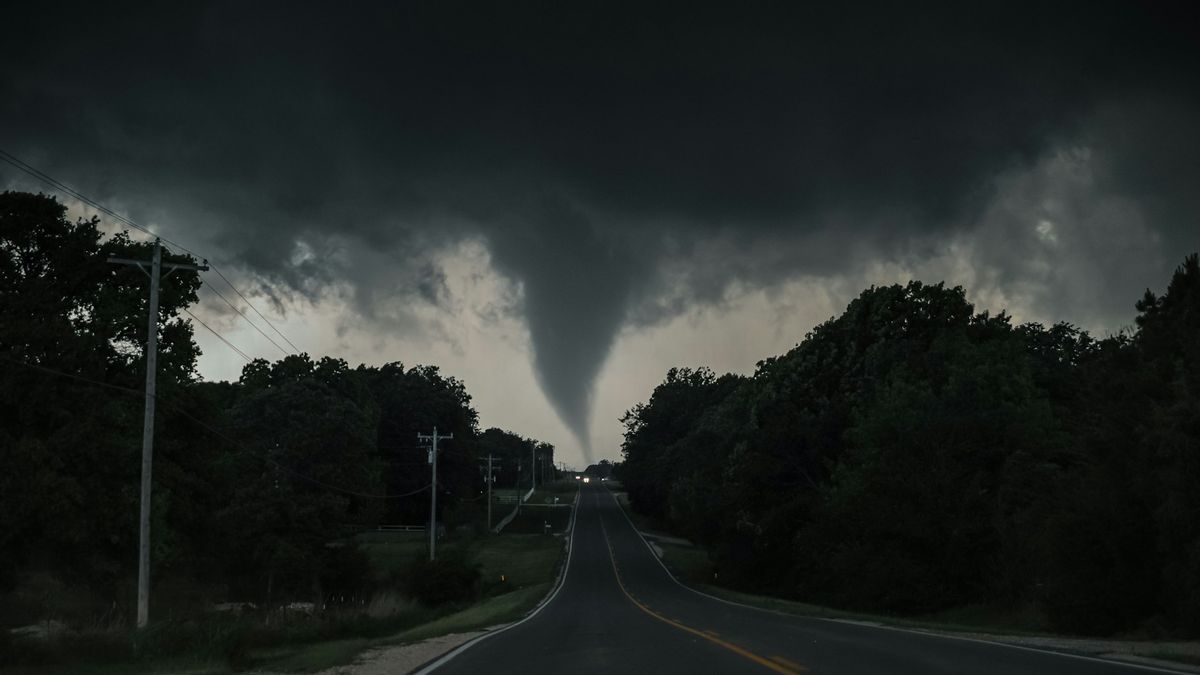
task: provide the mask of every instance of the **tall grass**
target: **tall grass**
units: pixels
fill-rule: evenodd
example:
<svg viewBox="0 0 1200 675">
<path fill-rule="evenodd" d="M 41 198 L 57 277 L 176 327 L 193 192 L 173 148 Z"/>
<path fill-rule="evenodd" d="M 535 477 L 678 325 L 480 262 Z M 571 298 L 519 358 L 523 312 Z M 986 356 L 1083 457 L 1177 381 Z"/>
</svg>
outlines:
<svg viewBox="0 0 1200 675">
<path fill-rule="evenodd" d="M 281 611 L 249 613 L 237 617 L 212 613 L 187 619 L 167 619 L 153 623 L 143 631 L 136 631 L 125 625 L 97 625 L 61 631 L 37 638 L 19 638 L 6 631 L 0 631 L 0 663 L 8 665 L 48 666 L 93 665 L 145 662 L 184 656 L 200 661 L 224 663 L 236 670 L 254 665 L 252 653 L 265 648 L 352 638 L 378 638 L 422 624 L 454 611 L 457 607 L 427 608 L 392 591 L 377 593 L 366 605 L 349 609 L 335 609 L 313 616 Z"/>
</svg>

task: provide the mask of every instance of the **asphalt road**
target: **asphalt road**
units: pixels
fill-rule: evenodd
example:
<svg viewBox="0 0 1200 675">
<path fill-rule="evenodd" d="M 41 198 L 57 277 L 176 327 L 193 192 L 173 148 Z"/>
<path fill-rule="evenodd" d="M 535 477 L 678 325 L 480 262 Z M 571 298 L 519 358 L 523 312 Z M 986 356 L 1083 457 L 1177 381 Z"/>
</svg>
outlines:
<svg viewBox="0 0 1200 675">
<path fill-rule="evenodd" d="M 584 486 L 577 511 L 566 575 L 557 593 L 533 617 L 467 645 L 420 671 L 441 675 L 489 673 L 704 673 L 939 674 L 988 674 L 1049 673 L 1065 675 L 1110 675 L 1173 671 L 981 642 L 827 620 L 787 616 L 732 604 L 701 595 L 676 583 L 655 558 L 607 490 L 596 486 Z"/>
</svg>

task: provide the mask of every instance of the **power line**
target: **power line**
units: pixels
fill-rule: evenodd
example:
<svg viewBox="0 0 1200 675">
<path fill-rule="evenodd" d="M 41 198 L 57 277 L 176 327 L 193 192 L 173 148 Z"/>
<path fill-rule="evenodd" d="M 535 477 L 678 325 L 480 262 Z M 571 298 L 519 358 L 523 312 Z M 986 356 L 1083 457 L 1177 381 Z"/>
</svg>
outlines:
<svg viewBox="0 0 1200 675">
<path fill-rule="evenodd" d="M 151 236 L 158 238 L 182 251 L 200 259 L 204 259 L 204 257 L 178 243 L 166 238 L 125 216 L 114 211 L 35 168 L 4 150 L 0 148 L 0 159 L 26 173 L 64 192 L 78 200 L 91 206 L 122 223 Z"/>
<path fill-rule="evenodd" d="M 92 199 L 23 161 L 0 148 L 0 159 L 22 171 L 40 180 L 93 207 L 119 222 L 163 241 L 184 252 L 207 262 L 207 258 L 176 242 L 160 235 L 148 228 Z M 210 263 L 210 268 L 260 317 L 297 353 L 301 351 L 265 316 L 261 313 L 222 272 Z M 239 311 L 242 316 L 249 322 L 248 318 Z M 261 334 L 257 326 L 251 323 Z M 285 354 L 289 353 L 281 349 Z"/>
<path fill-rule="evenodd" d="M 253 361 L 251 357 L 215 330 L 209 326 L 202 320 L 185 307 L 181 310 L 187 314 L 194 320 L 228 346 L 240 356 L 249 363 Z"/>
<path fill-rule="evenodd" d="M 246 448 L 242 444 L 226 435 L 217 429 L 198 419 L 178 406 L 168 403 L 176 412 L 200 426 L 219 438 L 248 453 L 255 455 L 268 462 L 301 479 L 311 483 L 334 491 L 353 496 L 374 499 L 394 499 L 412 496 L 428 489 L 429 485 L 414 491 L 397 495 L 383 495 L 359 492 L 333 485 L 299 472 L 266 455 Z"/>
<path fill-rule="evenodd" d="M 210 284 L 202 280 L 202 283 L 214 293 L 249 324 L 260 334 L 278 349 L 286 355 L 292 354 L 284 349 L 254 323 L 239 309 L 234 305 Z"/>
<path fill-rule="evenodd" d="M 138 395 L 144 395 L 143 390 L 114 384 L 66 372 L 53 369 L 26 361 L 9 357 L 5 355 L 0 355 L 0 360 L 5 361 L 50 374 L 122 392 Z"/>
<path fill-rule="evenodd" d="M 235 287 L 216 266 L 210 264 L 211 269 L 249 306 L 262 319 L 286 342 L 290 345 L 297 354 L 300 350 L 264 315 Z"/>
</svg>

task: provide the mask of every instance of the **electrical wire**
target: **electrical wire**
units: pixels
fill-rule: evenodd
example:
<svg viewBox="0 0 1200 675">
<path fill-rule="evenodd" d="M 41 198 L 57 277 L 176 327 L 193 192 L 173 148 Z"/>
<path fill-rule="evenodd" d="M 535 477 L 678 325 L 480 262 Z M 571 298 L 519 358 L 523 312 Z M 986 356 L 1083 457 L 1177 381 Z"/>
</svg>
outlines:
<svg viewBox="0 0 1200 675">
<path fill-rule="evenodd" d="M 92 207 L 123 224 L 167 243 L 181 251 L 209 263 L 209 268 L 214 272 L 281 338 L 298 354 L 299 348 L 277 327 L 214 265 L 207 258 L 177 242 L 163 236 L 129 218 L 109 208 L 19 159 L 7 151 L 0 149 L 0 160 Z M 428 485 L 416 491 L 399 495 L 374 495 L 352 491 L 325 483 L 295 471 L 268 457 L 259 455 L 265 460 L 272 463 L 300 478 L 329 489 L 360 497 L 386 499 L 407 497 L 429 489 Z M 129 393 L 142 394 L 140 390 L 132 389 L 1 356 L 4 360 L 59 376 Z M 185 307 L 181 310 L 248 362 L 254 361 L 251 357 Z M 284 349 L 210 284 L 201 280 L 204 284 L 285 355 L 289 353 Z M 179 413 L 227 441 L 244 450 L 240 444 L 182 410 L 176 409 Z M 449 451 L 454 454 L 468 455 L 460 451 Z"/>
<path fill-rule="evenodd" d="M 179 406 L 172 405 L 168 401 L 168 406 L 174 409 L 174 411 L 240 450 L 256 456 L 274 465 L 292 475 L 303 480 L 330 490 L 357 497 L 372 499 L 396 499 L 412 496 L 428 489 L 428 485 L 411 492 L 395 495 L 365 493 L 347 489 L 339 486 L 324 482 L 295 470 L 264 454 L 248 449 L 238 441 L 228 436 L 214 427 L 198 419 Z"/>
<path fill-rule="evenodd" d="M 230 437 L 214 427 L 195 417 L 181 407 L 169 401 L 166 404 L 179 414 L 242 451 L 256 456 L 274 465 L 288 473 L 300 479 L 330 490 L 353 496 L 370 499 L 398 499 L 412 496 L 429 489 L 429 485 L 410 492 L 395 495 L 367 493 L 351 490 L 319 480 L 293 469 L 273 458 L 248 448 L 238 441 Z"/>
<path fill-rule="evenodd" d="M 127 217 L 118 213 L 99 203 L 26 163 L 4 150 L 0 148 L 0 159 L 22 171 L 62 191 L 76 199 L 93 207 L 112 218 L 126 225 L 170 244 L 180 250 L 197 258 L 204 259 L 204 257 L 178 243 L 160 235 Z"/>
<path fill-rule="evenodd" d="M 205 257 L 175 241 L 162 236 L 150 229 L 92 199 L 21 160 L 5 150 L 0 149 L 0 159 L 33 177 L 50 185 L 78 200 L 89 205 L 121 223 L 161 240 L 186 253 L 209 263 L 209 267 L 260 317 L 286 342 L 291 346 L 296 354 L 300 351 L 266 316 L 259 311 L 231 281 Z M 238 311 L 257 330 L 261 332 L 245 315 Z"/>
<path fill-rule="evenodd" d="M 202 280 L 202 284 L 207 287 L 256 330 L 260 334 L 278 349 L 286 355 L 293 353 L 284 349 L 254 323 L 239 309 L 234 305 L 210 284 Z"/>
<path fill-rule="evenodd" d="M 118 391 L 140 395 L 144 394 L 143 390 L 131 388 L 102 381 L 53 369 L 26 361 L 20 359 L 16 359 L 0 354 L 0 360 L 58 376 Z"/>
<path fill-rule="evenodd" d="M 264 315 L 247 299 L 237 287 L 232 284 L 218 268 L 210 263 L 210 269 L 218 275 L 245 303 L 275 331 L 296 352 L 300 352 L 299 348 L 293 343 Z"/>
<path fill-rule="evenodd" d="M 252 358 L 222 335 L 208 325 L 202 320 L 185 307 L 181 310 L 188 315 L 229 347 L 248 363 L 253 362 Z"/>
<path fill-rule="evenodd" d="M 0 149 L 0 159 L 33 177 L 62 191 L 76 199 L 93 207 L 121 223 L 161 240 L 186 253 L 207 262 L 207 257 L 201 255 L 177 242 L 160 235 L 152 230 L 92 199 L 21 160 L 5 150 Z M 285 342 L 298 354 L 299 348 L 236 287 L 216 266 L 209 262 L 209 268 L 219 276 L 234 292 L 248 306 Z M 290 354 L 269 336 L 244 313 L 234 305 L 212 285 L 202 280 L 203 283 L 257 331 L 285 355 Z M 185 307 L 181 310 L 229 347 L 247 362 L 254 361 L 251 357 Z M 466 452 L 442 449 L 441 451 L 469 457 Z M 92 380 L 93 384 L 112 387 L 117 386 Z M 65 373 L 56 373 L 69 377 L 87 380 Z M 39 367 L 32 364 L 23 364 L 32 367 Z M 56 372 L 45 368 L 46 372 Z"/>
</svg>

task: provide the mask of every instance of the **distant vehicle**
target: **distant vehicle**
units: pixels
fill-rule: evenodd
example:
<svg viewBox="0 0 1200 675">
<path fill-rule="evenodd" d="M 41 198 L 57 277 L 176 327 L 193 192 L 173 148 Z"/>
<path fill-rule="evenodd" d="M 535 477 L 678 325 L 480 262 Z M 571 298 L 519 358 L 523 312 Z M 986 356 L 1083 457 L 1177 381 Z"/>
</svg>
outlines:
<svg viewBox="0 0 1200 675">
<path fill-rule="evenodd" d="M 591 478 L 586 476 L 582 479 L 584 483 L 589 483 Z"/>
</svg>

